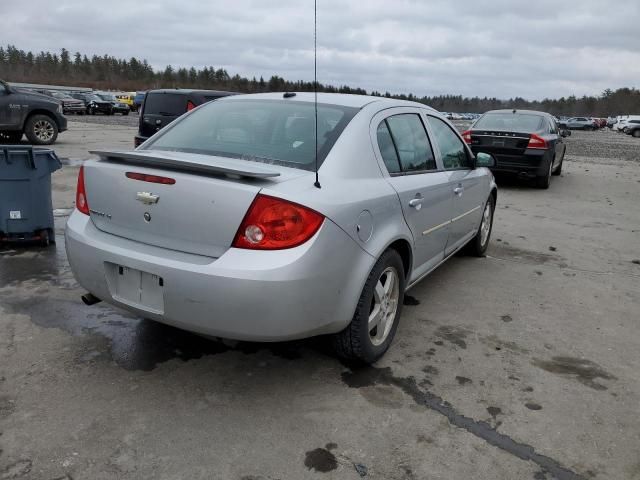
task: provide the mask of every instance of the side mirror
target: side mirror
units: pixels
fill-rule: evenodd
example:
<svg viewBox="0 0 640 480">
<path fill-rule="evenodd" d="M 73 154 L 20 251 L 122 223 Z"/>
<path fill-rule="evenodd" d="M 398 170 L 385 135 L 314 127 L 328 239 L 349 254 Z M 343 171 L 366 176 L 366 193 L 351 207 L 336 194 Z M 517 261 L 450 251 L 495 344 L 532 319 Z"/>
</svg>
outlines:
<svg viewBox="0 0 640 480">
<path fill-rule="evenodd" d="M 561 137 L 565 137 L 571 136 L 571 131 L 567 129 L 562 129 L 560 132 Z"/>
<path fill-rule="evenodd" d="M 477 167 L 488 167 L 486 168 L 494 167 L 496 164 L 495 158 L 490 154 L 483 152 L 479 152 L 476 154 L 475 165 Z"/>
</svg>

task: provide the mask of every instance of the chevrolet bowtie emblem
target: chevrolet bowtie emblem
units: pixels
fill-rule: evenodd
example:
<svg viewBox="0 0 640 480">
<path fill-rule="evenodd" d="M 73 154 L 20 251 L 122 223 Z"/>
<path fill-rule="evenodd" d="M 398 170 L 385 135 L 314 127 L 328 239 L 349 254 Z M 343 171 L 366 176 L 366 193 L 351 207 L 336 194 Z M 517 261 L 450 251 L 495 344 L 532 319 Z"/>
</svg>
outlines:
<svg viewBox="0 0 640 480">
<path fill-rule="evenodd" d="M 159 199 L 159 195 L 155 195 L 149 192 L 137 192 L 136 196 L 136 200 L 137 200 L 147 205 L 155 204 L 158 203 Z"/>
</svg>

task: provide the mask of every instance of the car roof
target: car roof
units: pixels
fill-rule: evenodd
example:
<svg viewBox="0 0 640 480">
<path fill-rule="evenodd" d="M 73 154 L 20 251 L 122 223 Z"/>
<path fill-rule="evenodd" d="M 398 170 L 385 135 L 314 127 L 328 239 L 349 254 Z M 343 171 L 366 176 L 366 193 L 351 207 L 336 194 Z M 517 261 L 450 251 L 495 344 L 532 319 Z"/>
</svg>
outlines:
<svg viewBox="0 0 640 480">
<path fill-rule="evenodd" d="M 375 103 L 385 107 L 402 106 L 408 106 L 431 109 L 436 113 L 436 110 L 426 105 L 416 102 L 406 101 L 383 97 L 363 95 L 318 92 L 317 98 L 318 103 L 323 104 L 336 105 L 361 109 L 366 106 Z M 314 102 L 315 98 L 314 92 L 273 92 L 269 93 L 264 93 L 237 95 L 231 97 L 225 98 L 225 101 L 235 101 L 249 98 L 254 99 L 279 100 L 295 102 Z M 284 98 L 284 93 L 295 94 L 295 95 Z"/>
<path fill-rule="evenodd" d="M 155 89 L 145 92 L 148 93 L 168 93 L 186 95 L 209 95 L 213 94 L 226 95 L 235 95 L 235 92 L 223 91 L 214 90 L 192 89 Z M 137 92 L 140 93 L 146 93 L 144 92 Z"/>
<path fill-rule="evenodd" d="M 552 117 L 551 113 L 540 111 L 531 110 L 523 109 L 499 109 L 497 110 L 493 110 L 485 112 L 485 114 L 494 113 L 501 113 L 528 114 L 532 114 Z"/>
</svg>

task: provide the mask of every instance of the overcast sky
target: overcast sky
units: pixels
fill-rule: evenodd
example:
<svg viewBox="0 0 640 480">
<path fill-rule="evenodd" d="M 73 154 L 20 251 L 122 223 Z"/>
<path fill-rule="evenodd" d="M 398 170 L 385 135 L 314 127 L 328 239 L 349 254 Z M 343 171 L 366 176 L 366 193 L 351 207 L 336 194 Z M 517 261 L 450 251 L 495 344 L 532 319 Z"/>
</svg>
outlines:
<svg viewBox="0 0 640 480">
<path fill-rule="evenodd" d="M 318 80 L 324 83 L 341 84 L 397 93 L 482 95 L 506 98 L 519 95 L 529 99 L 601 93 L 605 88 L 640 87 L 640 0 L 541 0 L 531 1 L 509 0 L 318 0 Z M 0 0 L 1 14 L 0 44 L 12 44 L 21 49 L 58 51 L 63 47 L 80 53 L 145 58 L 156 68 L 168 66 L 225 67 L 229 73 L 267 78 L 276 73 L 288 79 L 313 79 L 313 0 L 179 0 L 108 0 Z"/>
</svg>

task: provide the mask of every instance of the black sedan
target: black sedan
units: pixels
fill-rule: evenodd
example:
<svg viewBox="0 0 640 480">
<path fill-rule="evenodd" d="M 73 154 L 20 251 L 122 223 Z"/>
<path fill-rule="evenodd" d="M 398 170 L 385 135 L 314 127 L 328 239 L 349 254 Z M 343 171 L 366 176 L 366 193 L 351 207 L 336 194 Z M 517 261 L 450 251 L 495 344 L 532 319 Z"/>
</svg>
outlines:
<svg viewBox="0 0 640 480">
<path fill-rule="evenodd" d="M 495 158 L 496 164 L 490 169 L 495 172 L 503 172 L 516 174 L 522 177 L 534 178 L 537 186 L 544 189 L 549 188 L 551 175 L 560 175 L 566 147 L 563 137 L 570 135 L 568 131 L 559 127 L 555 118 L 549 113 L 526 110 L 494 110 L 484 114 L 472 125 L 471 129 L 463 133 L 463 137 L 474 153 L 483 152 L 489 153 Z"/>
<path fill-rule="evenodd" d="M 106 115 L 113 115 L 113 106 L 111 102 L 103 100 L 98 96 L 92 93 L 73 93 L 70 95 L 74 98 L 81 100 L 85 102 L 86 112 L 89 114 L 94 115 L 98 113 L 102 113 Z"/>
</svg>

